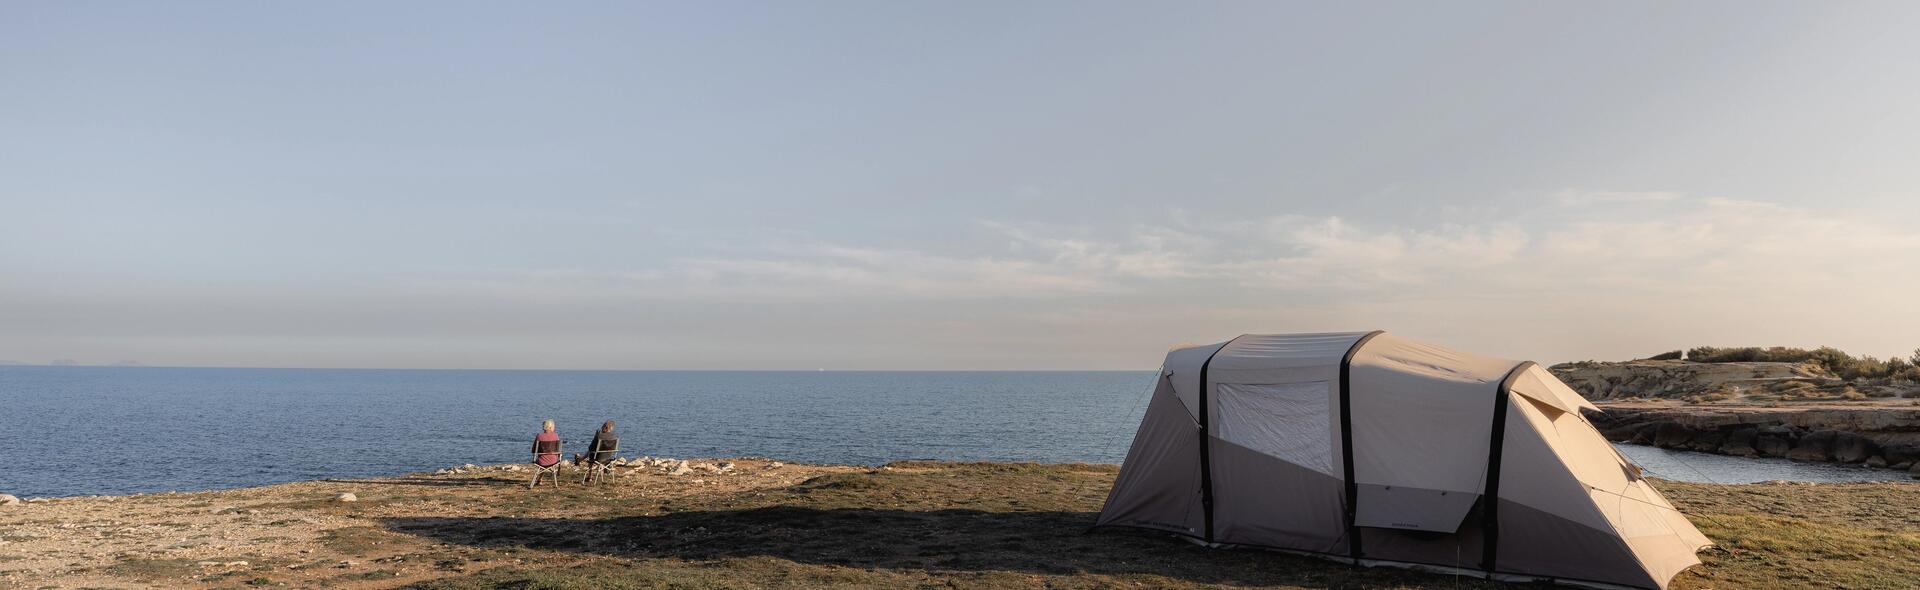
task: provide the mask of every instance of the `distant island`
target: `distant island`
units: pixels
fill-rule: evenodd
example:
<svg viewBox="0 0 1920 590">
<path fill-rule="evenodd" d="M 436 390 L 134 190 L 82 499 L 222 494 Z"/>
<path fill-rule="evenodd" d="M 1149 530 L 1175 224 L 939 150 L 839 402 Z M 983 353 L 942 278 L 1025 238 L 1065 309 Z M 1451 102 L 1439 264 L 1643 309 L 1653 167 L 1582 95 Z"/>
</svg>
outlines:
<svg viewBox="0 0 1920 590">
<path fill-rule="evenodd" d="M 1886 359 L 1851 355 L 1835 348 L 1743 347 L 1733 348 L 1700 347 L 1629 361 L 1583 361 L 1556 365 L 1550 368 L 1559 378 L 1606 411 L 1589 417 L 1611 441 L 1748 457 L 1780 457 L 1808 461 L 1825 461 L 1909 470 L 1920 477 L 1920 349 L 1913 357 Z"/>
</svg>

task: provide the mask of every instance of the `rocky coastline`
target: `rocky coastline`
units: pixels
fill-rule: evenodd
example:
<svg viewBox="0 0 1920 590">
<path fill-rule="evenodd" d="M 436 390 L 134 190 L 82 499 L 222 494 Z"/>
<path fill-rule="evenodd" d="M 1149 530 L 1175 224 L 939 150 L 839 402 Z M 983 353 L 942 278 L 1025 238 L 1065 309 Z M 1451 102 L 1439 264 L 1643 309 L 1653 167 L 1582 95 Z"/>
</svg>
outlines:
<svg viewBox="0 0 1920 590">
<path fill-rule="evenodd" d="M 1568 363 L 1552 367 L 1552 372 L 1603 410 L 1586 417 L 1611 441 L 1672 449 L 1745 457 L 1772 457 L 1815 462 L 1831 462 L 1903 470 L 1920 479 L 1920 384 L 1899 380 L 1844 380 L 1811 363 L 1745 362 L 1708 363 L 1679 360 L 1638 360 L 1634 361 Z"/>
</svg>

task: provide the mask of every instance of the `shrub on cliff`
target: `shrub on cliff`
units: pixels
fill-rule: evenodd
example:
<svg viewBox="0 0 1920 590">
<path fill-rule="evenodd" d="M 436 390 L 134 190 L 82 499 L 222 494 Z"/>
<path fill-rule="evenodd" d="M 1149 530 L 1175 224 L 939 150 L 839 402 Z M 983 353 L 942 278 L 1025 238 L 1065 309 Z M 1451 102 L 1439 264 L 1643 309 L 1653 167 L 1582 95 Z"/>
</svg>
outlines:
<svg viewBox="0 0 1920 590">
<path fill-rule="evenodd" d="M 1836 348 L 1824 346 L 1813 350 L 1787 347 L 1733 347 L 1725 348 L 1704 346 L 1688 349 L 1686 356 L 1687 360 L 1704 363 L 1761 362 L 1803 363 L 1818 366 L 1834 376 L 1849 380 L 1862 379 L 1911 378 L 1920 377 L 1919 363 L 1905 359 L 1896 358 L 1885 361 L 1869 355 L 1856 357 Z"/>
<path fill-rule="evenodd" d="M 1649 357 L 1645 360 L 1680 360 L 1684 354 L 1683 351 L 1676 350 L 1674 351 L 1666 352 Z"/>
</svg>

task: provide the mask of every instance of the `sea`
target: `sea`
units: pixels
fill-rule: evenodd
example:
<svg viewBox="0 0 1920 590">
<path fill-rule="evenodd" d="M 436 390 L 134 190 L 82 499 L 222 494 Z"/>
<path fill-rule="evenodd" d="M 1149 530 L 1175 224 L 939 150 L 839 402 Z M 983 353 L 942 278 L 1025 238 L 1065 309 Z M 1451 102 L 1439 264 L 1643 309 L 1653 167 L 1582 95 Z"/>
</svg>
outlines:
<svg viewBox="0 0 1920 590">
<path fill-rule="evenodd" d="M 9 462 L 0 472 L 0 491 L 25 498 L 209 490 L 306 480 L 393 476 L 453 466 L 524 461 L 541 420 L 554 419 L 570 453 L 581 448 L 602 421 L 616 421 L 623 456 L 706 457 L 763 456 L 785 461 L 874 465 L 909 459 L 1117 463 L 1122 460 L 1155 380 L 1153 371 L 1076 372 L 1072 371 L 992 372 L 401 370 L 0 366 L 0 446 Z M 1736 484 L 1764 480 L 1859 481 L 1906 478 L 1905 473 L 1848 466 L 1728 457 L 1623 445 L 1621 450 L 1655 477 Z"/>
</svg>

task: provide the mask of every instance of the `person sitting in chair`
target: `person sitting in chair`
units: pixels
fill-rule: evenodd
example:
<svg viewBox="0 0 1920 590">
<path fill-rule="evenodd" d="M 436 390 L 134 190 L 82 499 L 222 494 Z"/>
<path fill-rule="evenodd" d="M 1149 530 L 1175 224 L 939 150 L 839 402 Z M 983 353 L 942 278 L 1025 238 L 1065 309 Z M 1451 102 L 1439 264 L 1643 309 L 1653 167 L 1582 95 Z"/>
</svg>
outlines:
<svg viewBox="0 0 1920 590">
<path fill-rule="evenodd" d="M 612 462 L 618 449 L 618 437 L 614 430 L 615 422 L 609 419 L 595 434 L 585 454 L 576 458 L 576 466 L 585 467 L 587 472 L 583 478 L 583 484 L 591 481 L 598 477 L 605 477 L 606 467 Z"/>
<path fill-rule="evenodd" d="M 542 475 L 551 473 L 553 485 L 559 485 L 558 472 L 558 465 L 561 460 L 561 452 L 562 444 L 552 420 L 545 420 L 542 424 L 542 431 L 535 438 L 532 446 L 533 460 L 536 469 L 533 479 L 529 484 L 529 488 L 536 487 Z"/>
</svg>

